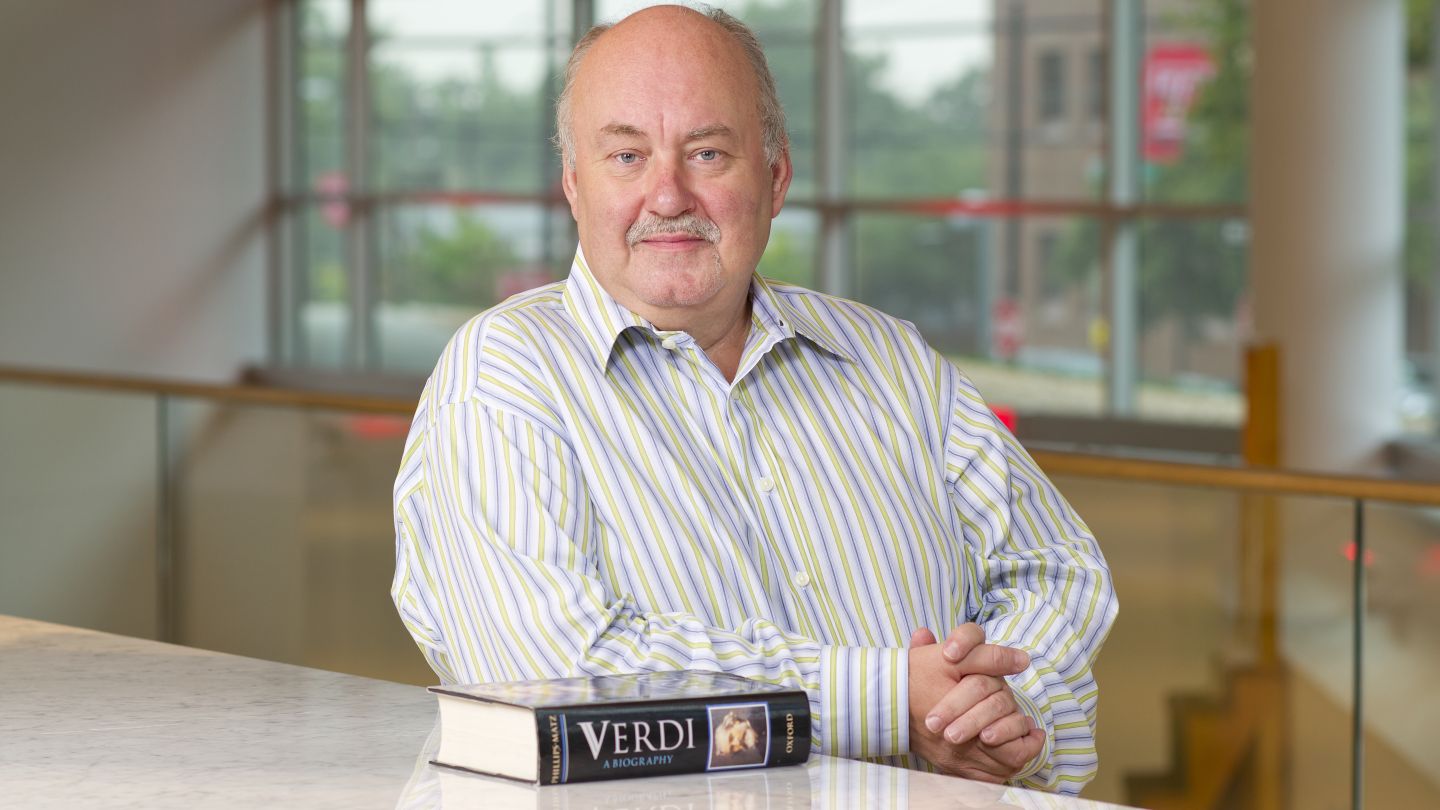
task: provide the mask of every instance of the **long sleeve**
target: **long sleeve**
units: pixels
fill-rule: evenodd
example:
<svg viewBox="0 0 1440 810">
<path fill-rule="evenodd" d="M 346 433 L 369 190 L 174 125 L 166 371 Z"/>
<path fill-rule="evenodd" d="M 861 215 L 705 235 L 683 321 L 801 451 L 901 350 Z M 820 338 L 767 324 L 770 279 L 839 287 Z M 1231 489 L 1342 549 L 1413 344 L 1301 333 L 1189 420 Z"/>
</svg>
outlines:
<svg viewBox="0 0 1440 810">
<path fill-rule="evenodd" d="M 894 754 L 906 736 L 905 680 L 908 674 L 904 649 L 829 645 L 789 632 L 760 616 L 731 627 L 715 627 L 692 613 L 643 611 L 624 582 L 608 581 L 601 571 L 620 569 L 639 577 L 663 575 L 667 564 L 626 550 L 625 540 L 605 542 L 575 450 L 564 437 L 524 415 L 476 399 L 433 404 L 428 388 L 411 432 L 396 485 L 397 566 L 392 595 L 404 623 L 438 675 L 446 682 L 479 682 L 687 668 L 724 671 L 809 690 L 818 751 L 845 757 Z M 602 559 L 618 553 L 626 560 Z"/>
<path fill-rule="evenodd" d="M 1091 532 L 1011 434 L 997 421 L 966 378 L 956 372 L 952 415 L 946 441 L 946 476 L 952 499 L 964 523 L 969 601 L 965 609 L 986 631 L 987 641 L 1025 649 L 1032 657 L 1028 671 L 1008 678 L 1020 704 L 1047 732 L 1046 748 L 1016 780 L 1026 786 L 1075 794 L 1093 777 L 1098 764 L 1094 740 L 1098 691 L 1090 667 L 1110 628 L 1118 608 L 1108 569 Z"/>
</svg>

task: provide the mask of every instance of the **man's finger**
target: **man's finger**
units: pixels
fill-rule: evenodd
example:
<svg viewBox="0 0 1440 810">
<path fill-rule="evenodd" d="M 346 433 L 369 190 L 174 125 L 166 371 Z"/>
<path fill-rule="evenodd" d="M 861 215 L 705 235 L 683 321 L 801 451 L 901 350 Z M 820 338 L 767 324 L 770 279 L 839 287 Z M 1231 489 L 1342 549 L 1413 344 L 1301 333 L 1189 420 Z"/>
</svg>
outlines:
<svg viewBox="0 0 1440 810">
<path fill-rule="evenodd" d="M 943 656 L 952 663 L 956 663 L 960 661 L 973 649 L 984 642 L 985 638 L 984 631 L 979 625 L 972 622 L 958 626 L 951 630 L 942 650 Z"/>
<path fill-rule="evenodd" d="M 994 747 L 1002 745 L 1025 736 L 1033 726 L 1030 718 L 1017 709 L 992 722 L 981 731 L 978 736 L 982 744 Z"/>
<path fill-rule="evenodd" d="M 1011 769 L 1011 774 L 1018 772 L 1043 750 L 1046 732 L 1038 728 L 1032 728 L 1025 736 L 996 747 L 988 747 L 984 749 L 993 759 Z"/>
<path fill-rule="evenodd" d="M 927 628 L 920 628 L 913 633 L 909 645 L 912 648 L 936 643 L 937 640 L 933 632 Z"/>
<path fill-rule="evenodd" d="M 936 704 L 927 713 L 925 721 L 926 727 L 930 732 L 938 734 L 949 727 L 956 719 L 964 715 L 989 696 L 1006 688 L 1004 683 L 995 677 L 978 676 L 967 676 L 948 690 Z M 989 722 L 988 721 L 971 731 L 972 735 Z"/>
<path fill-rule="evenodd" d="M 958 672 L 964 674 L 980 674 L 998 676 L 1017 674 L 1024 671 L 1029 665 L 1029 655 L 1021 649 L 992 644 L 977 644 L 957 664 Z"/>
<path fill-rule="evenodd" d="M 1018 708 L 1009 690 L 1002 685 L 1000 689 L 984 698 L 951 722 L 944 732 L 944 736 L 950 743 L 959 745 L 974 739 L 984 730 L 1001 719 L 1018 712 Z M 1022 736 L 1028 729 L 1021 718 L 1022 729 L 1014 737 Z M 999 679 L 988 679 L 994 681 Z"/>
</svg>

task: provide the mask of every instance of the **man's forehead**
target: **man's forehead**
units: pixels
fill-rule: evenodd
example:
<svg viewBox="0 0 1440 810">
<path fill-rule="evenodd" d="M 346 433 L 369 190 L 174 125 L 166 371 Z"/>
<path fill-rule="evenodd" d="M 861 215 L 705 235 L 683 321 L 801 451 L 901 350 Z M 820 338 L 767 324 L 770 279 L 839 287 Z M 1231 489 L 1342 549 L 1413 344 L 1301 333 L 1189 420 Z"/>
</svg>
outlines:
<svg viewBox="0 0 1440 810">
<path fill-rule="evenodd" d="M 732 138 L 739 137 L 734 128 L 722 122 L 714 122 L 694 127 L 681 133 L 682 139 L 686 141 Z M 599 137 L 611 136 L 625 138 L 635 138 L 648 139 L 659 134 L 650 132 L 642 126 L 625 122 L 613 121 L 599 128 Z"/>
<path fill-rule="evenodd" d="M 703 17 L 699 24 L 662 25 L 657 21 L 631 26 L 624 21 L 602 34 L 581 61 L 575 79 L 577 101 L 587 106 L 630 105 L 649 103 L 670 107 L 682 104 L 728 105 L 739 97 L 751 102 L 758 89 L 754 71 L 744 51 L 729 33 Z M 625 119 L 622 115 L 604 115 L 608 118 Z"/>
</svg>

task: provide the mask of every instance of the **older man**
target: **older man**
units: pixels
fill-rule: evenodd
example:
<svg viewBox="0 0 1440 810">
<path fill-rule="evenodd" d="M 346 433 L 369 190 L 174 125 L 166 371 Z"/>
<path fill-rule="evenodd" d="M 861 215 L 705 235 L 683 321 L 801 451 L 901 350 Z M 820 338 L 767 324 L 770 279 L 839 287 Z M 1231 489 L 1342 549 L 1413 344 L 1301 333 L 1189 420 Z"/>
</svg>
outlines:
<svg viewBox="0 0 1440 810">
<path fill-rule="evenodd" d="M 474 318 L 455 335 L 426 386 L 396 483 L 397 567 L 393 595 L 403 619 L 439 676 L 446 681 L 483 681 L 679 668 L 722 670 L 809 689 L 818 749 L 839 756 L 921 758 L 946 772 L 1075 792 L 1094 772 L 1095 685 L 1089 669 L 1117 609 L 1104 560 L 1084 524 L 986 408 L 969 381 L 904 323 L 855 303 L 763 280 L 754 273 L 793 176 L 782 112 L 759 45 L 748 29 L 724 13 L 657 6 L 586 34 L 571 57 L 557 114 L 565 188 L 581 241 L 569 279 L 516 297 Z M 942 645 L 927 628 L 954 627 Z"/>
</svg>

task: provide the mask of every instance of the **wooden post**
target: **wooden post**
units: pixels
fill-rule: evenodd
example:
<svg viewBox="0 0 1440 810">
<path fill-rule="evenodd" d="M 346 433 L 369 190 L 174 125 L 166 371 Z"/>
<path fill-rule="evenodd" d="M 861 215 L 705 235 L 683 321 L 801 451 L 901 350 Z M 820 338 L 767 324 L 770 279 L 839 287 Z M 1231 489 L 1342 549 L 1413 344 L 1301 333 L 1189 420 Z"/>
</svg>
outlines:
<svg viewBox="0 0 1440 810">
<path fill-rule="evenodd" d="M 1265 495 L 1243 495 L 1242 500 L 1243 519 L 1240 556 L 1242 582 L 1241 621 L 1252 607 L 1256 612 L 1255 641 L 1258 669 L 1266 697 L 1256 721 L 1252 752 L 1254 768 L 1254 807 L 1264 810 L 1279 810 L 1284 804 L 1286 773 L 1286 699 L 1279 648 L 1280 514 L 1276 497 Z M 1279 468 L 1282 449 L 1280 426 L 1282 404 L 1280 350 L 1275 344 L 1252 346 L 1245 352 L 1247 413 L 1242 439 L 1243 458 L 1248 467 Z"/>
</svg>

